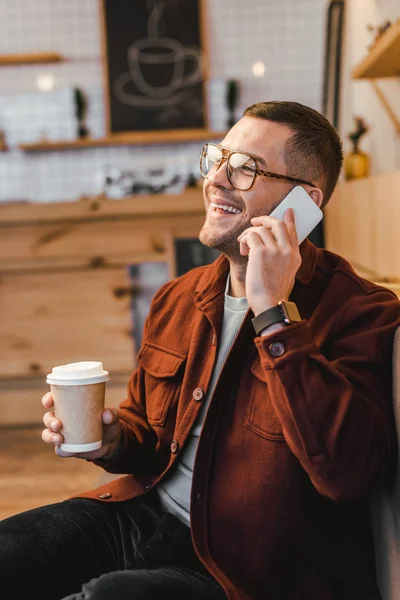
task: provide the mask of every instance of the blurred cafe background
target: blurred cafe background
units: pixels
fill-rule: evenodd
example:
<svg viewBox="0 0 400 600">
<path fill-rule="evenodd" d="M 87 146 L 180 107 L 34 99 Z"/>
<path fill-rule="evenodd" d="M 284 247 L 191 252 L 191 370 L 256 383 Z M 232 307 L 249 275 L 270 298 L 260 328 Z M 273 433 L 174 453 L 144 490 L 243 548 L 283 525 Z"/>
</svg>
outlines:
<svg viewBox="0 0 400 600">
<path fill-rule="evenodd" d="M 313 242 L 347 257 L 358 272 L 395 290 L 400 290 L 400 5 L 398 0 L 134 0 L 0 0 L 0 475 L 3 493 L 0 502 L 0 518 L 95 486 L 102 476 L 97 468 L 85 461 L 58 459 L 40 438 L 43 410 L 40 400 L 48 388 L 44 380 L 53 366 L 83 360 L 101 360 L 112 376 L 107 389 L 107 404 L 116 406 L 124 398 L 128 378 L 135 366 L 144 321 L 153 294 L 164 281 L 215 259 L 216 253 L 201 246 L 196 237 L 205 217 L 198 164 L 201 147 L 208 141 L 219 142 L 249 104 L 267 100 L 295 100 L 323 112 L 339 131 L 344 141 L 345 163 L 341 180 L 322 225 L 310 235 Z"/>
</svg>

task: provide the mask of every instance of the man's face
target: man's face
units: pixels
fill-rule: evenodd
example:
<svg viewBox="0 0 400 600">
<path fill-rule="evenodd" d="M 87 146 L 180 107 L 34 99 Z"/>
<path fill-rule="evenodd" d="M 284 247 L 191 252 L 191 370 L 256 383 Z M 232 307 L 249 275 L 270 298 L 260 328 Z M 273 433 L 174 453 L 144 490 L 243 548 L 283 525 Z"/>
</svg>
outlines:
<svg viewBox="0 0 400 600">
<path fill-rule="evenodd" d="M 218 169 L 213 168 L 204 180 L 203 190 L 206 212 L 206 219 L 199 235 L 200 241 L 207 246 L 218 249 L 231 259 L 243 261 L 248 260 L 240 255 L 237 238 L 244 230 L 252 226 L 250 221 L 253 217 L 270 214 L 293 187 L 293 183 L 257 175 L 253 188 L 247 191 L 241 191 L 234 188 L 228 180 L 225 161 Z M 293 133 L 291 129 L 284 125 L 270 121 L 246 116 L 237 122 L 222 141 L 220 146 L 231 151 L 241 151 L 249 154 L 256 158 L 258 168 L 280 174 L 289 175 L 283 156 L 286 142 Z M 240 213 L 227 212 L 215 205 L 231 207 L 240 210 Z"/>
</svg>

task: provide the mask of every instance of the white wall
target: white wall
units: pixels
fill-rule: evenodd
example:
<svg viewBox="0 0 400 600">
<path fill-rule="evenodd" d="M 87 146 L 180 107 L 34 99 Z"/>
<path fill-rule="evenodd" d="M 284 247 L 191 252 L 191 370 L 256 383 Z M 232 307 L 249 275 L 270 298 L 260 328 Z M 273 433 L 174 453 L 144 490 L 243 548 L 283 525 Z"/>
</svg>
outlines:
<svg viewBox="0 0 400 600">
<path fill-rule="evenodd" d="M 376 26 L 387 20 L 394 21 L 400 17 L 400 0 L 347 0 L 346 21 L 346 45 L 344 58 L 342 107 L 340 133 L 345 139 L 345 150 L 349 150 L 351 146 L 346 134 L 354 128 L 353 115 L 362 116 L 371 127 L 370 132 L 362 138 L 361 149 L 369 153 L 371 158 L 371 174 L 393 171 L 400 168 L 400 138 L 371 85 L 367 80 L 351 80 L 351 69 L 368 53 L 368 47 L 372 42 L 374 34 L 367 30 L 368 23 Z M 400 78 L 378 79 L 378 84 L 385 92 L 392 107 L 400 119 Z"/>
<path fill-rule="evenodd" d="M 69 58 L 68 62 L 52 65 L 8 67 L 0 67 L 0 129 L 4 129 L 14 147 L 18 141 L 40 138 L 45 128 L 49 139 L 71 136 L 72 118 L 68 95 L 73 86 L 80 86 L 87 93 L 89 101 L 88 125 L 92 136 L 105 136 L 105 123 L 98 0 L 0 0 L 0 54 L 41 51 L 57 51 Z M 209 87 L 210 127 L 216 130 L 224 129 L 226 121 L 224 106 L 225 81 L 230 78 L 239 79 L 242 87 L 240 111 L 253 102 L 272 99 L 296 100 L 320 110 L 322 91 L 323 51 L 327 0 L 205 0 L 207 11 L 207 27 L 210 56 L 210 74 Z M 76 199 L 81 196 L 99 192 L 104 168 L 108 165 L 124 165 L 151 164 L 166 160 L 171 155 L 171 146 L 102 148 L 37 154 L 23 154 L 14 148 L 11 152 L 0 154 L 0 201 L 28 200 L 44 202 Z M 196 168 L 201 143 L 174 146 L 181 169 Z M 36 79 L 41 74 L 52 74 L 56 81 L 56 103 L 45 93 L 38 94 Z M 263 61 L 267 68 L 264 77 L 258 79 L 251 73 L 254 61 Z"/>
</svg>

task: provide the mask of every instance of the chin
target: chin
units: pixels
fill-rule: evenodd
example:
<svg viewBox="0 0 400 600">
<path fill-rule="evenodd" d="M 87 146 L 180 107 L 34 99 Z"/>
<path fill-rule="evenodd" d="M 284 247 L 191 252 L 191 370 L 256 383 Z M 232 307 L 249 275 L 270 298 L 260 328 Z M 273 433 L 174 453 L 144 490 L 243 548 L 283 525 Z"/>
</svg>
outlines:
<svg viewBox="0 0 400 600">
<path fill-rule="evenodd" d="M 218 234 L 205 224 L 199 234 L 199 241 L 204 245 L 219 251 L 227 257 L 227 258 L 236 262 L 246 262 L 248 257 L 244 257 L 240 254 L 239 245 L 235 236 L 230 235 L 230 236 Z"/>
<path fill-rule="evenodd" d="M 205 245 L 209 247 L 219 249 L 219 244 L 225 239 L 232 236 L 231 232 L 227 231 L 227 229 L 224 229 L 212 222 L 207 217 L 199 234 L 199 240 Z"/>
<path fill-rule="evenodd" d="M 215 248 L 215 243 L 218 243 L 217 236 L 211 231 L 209 225 L 208 227 L 206 222 L 200 231 L 198 238 L 201 243 L 211 248 Z"/>
</svg>

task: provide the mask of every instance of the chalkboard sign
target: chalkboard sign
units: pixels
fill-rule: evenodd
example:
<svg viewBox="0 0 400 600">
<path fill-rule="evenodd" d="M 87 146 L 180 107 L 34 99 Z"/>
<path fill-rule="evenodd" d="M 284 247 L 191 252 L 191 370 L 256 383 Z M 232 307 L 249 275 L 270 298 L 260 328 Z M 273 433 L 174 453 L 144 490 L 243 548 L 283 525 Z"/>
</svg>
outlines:
<svg viewBox="0 0 400 600">
<path fill-rule="evenodd" d="M 153 130 L 207 128 L 204 96 L 205 86 L 202 64 L 202 32 L 201 17 L 203 0 L 101 0 L 103 20 L 108 132 L 113 133 Z"/>
<path fill-rule="evenodd" d="M 174 242 L 176 261 L 176 275 L 181 276 L 193 268 L 209 264 L 218 258 L 220 254 L 218 250 L 204 246 L 198 239 L 190 238 L 176 238 Z"/>
</svg>

